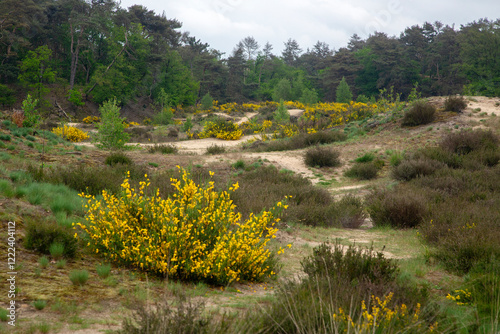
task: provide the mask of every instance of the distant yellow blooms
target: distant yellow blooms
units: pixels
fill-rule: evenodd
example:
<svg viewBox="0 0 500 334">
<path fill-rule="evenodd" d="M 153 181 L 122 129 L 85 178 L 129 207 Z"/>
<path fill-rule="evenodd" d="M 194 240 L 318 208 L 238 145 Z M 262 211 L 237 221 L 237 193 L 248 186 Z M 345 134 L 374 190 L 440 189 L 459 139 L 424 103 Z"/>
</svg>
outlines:
<svg viewBox="0 0 500 334">
<path fill-rule="evenodd" d="M 52 129 L 52 133 L 53 133 L 72 142 L 80 142 L 89 138 L 88 133 L 74 127 L 64 125 L 63 127 L 59 127 L 55 128 Z"/>
<path fill-rule="evenodd" d="M 203 131 L 199 135 L 200 138 L 207 138 L 211 137 L 220 139 L 225 140 L 237 140 L 243 136 L 243 132 L 239 129 L 238 125 L 230 121 L 224 121 L 220 122 L 208 122 L 205 126 Z"/>
</svg>

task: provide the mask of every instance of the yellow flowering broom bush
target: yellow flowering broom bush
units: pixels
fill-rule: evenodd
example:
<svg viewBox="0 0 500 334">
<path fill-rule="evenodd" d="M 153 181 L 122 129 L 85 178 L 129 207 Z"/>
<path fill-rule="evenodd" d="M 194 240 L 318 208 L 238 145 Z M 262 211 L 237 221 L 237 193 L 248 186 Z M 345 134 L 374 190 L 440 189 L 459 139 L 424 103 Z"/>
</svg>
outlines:
<svg viewBox="0 0 500 334">
<path fill-rule="evenodd" d="M 93 250 L 110 260 L 171 278 L 196 281 L 201 280 L 218 284 L 228 284 L 235 281 L 245 280 L 254 281 L 273 276 L 277 270 L 275 254 L 265 247 L 278 230 L 273 227 L 285 205 L 279 202 L 269 211 L 264 211 L 257 215 L 252 215 L 245 221 L 241 221 L 241 214 L 235 211 L 235 206 L 231 200 L 229 192 L 236 191 L 238 184 L 231 186 L 228 191 L 216 192 L 213 181 L 204 186 L 197 185 L 191 178 L 187 171 L 179 167 L 181 172 L 181 179 L 170 178 L 176 192 L 170 197 L 163 199 L 157 188 L 156 192 L 149 189 L 150 183 L 146 175 L 145 181 L 140 182 L 138 190 L 131 187 L 128 178 L 123 181 L 121 195 L 113 195 L 103 190 L 101 199 L 82 194 L 89 201 L 86 205 L 86 224 L 77 224 L 85 232 L 88 244 Z"/>
<path fill-rule="evenodd" d="M 89 138 L 89 137 L 88 133 L 77 128 L 70 126 L 65 125 L 62 127 L 53 128 L 52 131 L 55 134 L 72 142 L 80 142 Z"/>
<path fill-rule="evenodd" d="M 416 309 L 411 313 L 404 303 L 391 309 L 388 305 L 393 297 L 393 293 L 389 293 L 383 300 L 372 295 L 371 302 L 367 308 L 365 301 L 362 301 L 362 313 L 360 317 L 354 319 L 341 308 L 339 308 L 339 312 L 333 314 L 333 320 L 338 333 L 374 333 L 397 332 L 400 330 L 418 330 L 419 333 L 432 332 L 434 326 L 427 328 L 423 324 L 419 319 L 420 311 L 420 304 L 417 304 Z"/>
<path fill-rule="evenodd" d="M 226 140 L 236 140 L 242 137 L 243 133 L 241 129 L 239 129 L 238 125 L 230 121 L 221 120 L 217 121 L 210 121 L 206 123 L 203 131 L 199 134 L 199 138 L 207 138 L 211 137 Z"/>
</svg>

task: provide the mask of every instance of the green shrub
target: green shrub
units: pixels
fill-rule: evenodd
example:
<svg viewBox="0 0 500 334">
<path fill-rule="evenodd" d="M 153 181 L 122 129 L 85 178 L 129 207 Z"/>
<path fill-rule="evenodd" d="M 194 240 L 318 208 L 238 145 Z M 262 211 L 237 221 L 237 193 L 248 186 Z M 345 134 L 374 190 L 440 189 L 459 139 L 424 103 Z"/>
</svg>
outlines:
<svg viewBox="0 0 500 334">
<path fill-rule="evenodd" d="M 189 116 L 183 124 L 182 123 L 181 131 L 183 132 L 187 132 L 191 130 L 193 126 L 192 118 L 190 117 Z"/>
<path fill-rule="evenodd" d="M 301 133 L 295 136 L 288 138 L 277 140 L 270 141 L 259 143 L 259 145 L 255 147 L 255 151 L 264 151 L 268 152 L 275 151 L 279 151 L 294 150 L 322 144 L 327 144 L 335 142 L 343 141 L 347 139 L 347 135 L 345 133 L 338 131 L 318 131 L 318 132 L 309 134 L 307 133 Z"/>
<path fill-rule="evenodd" d="M 498 150 L 499 141 L 498 137 L 490 130 L 476 130 L 468 131 L 464 130 L 459 132 L 455 132 L 448 135 L 441 141 L 440 146 L 443 150 L 460 155 L 465 155 L 478 150 Z"/>
<path fill-rule="evenodd" d="M 243 217 L 247 217 L 252 212 L 260 212 L 267 209 L 272 204 L 282 200 L 284 196 L 292 196 L 288 200 L 288 209 L 284 211 L 283 221 L 290 221 L 313 226 L 341 226 L 331 213 L 336 209 L 333 198 L 327 190 L 313 186 L 309 180 L 299 175 L 288 173 L 283 173 L 273 166 L 269 166 L 258 166 L 254 169 L 240 174 L 234 177 L 234 181 L 237 181 L 240 187 L 239 191 L 232 194 L 231 198 Z"/>
<path fill-rule="evenodd" d="M 97 126 L 98 131 L 94 139 L 97 147 L 103 149 L 109 149 L 116 150 L 123 149 L 130 138 L 129 134 L 125 132 L 125 123 L 124 125 L 125 118 L 120 118 L 120 108 L 118 107 L 116 99 L 105 101 L 99 109 L 101 115 L 101 119 Z"/>
<path fill-rule="evenodd" d="M 11 136 L 7 134 L 0 134 L 0 140 L 7 141 L 11 141 Z"/>
<path fill-rule="evenodd" d="M 206 148 L 206 154 L 210 154 L 213 155 L 225 153 L 226 149 L 225 146 L 221 145 L 213 144 Z"/>
<path fill-rule="evenodd" d="M 53 221 L 48 221 L 36 222 L 28 221 L 26 227 L 26 234 L 24 242 L 25 247 L 28 249 L 37 251 L 43 254 L 50 254 L 50 248 L 52 244 L 57 243 L 61 244 L 65 247 L 63 253 L 65 257 L 72 258 L 76 255 L 77 245 L 73 229 L 61 226 Z"/>
<path fill-rule="evenodd" d="M 51 244 L 49 248 L 50 255 L 51 255 L 53 259 L 58 260 L 64 255 L 64 244 L 63 244 L 59 242 L 55 242 Z"/>
<path fill-rule="evenodd" d="M 402 162 L 397 166 L 393 168 L 392 175 L 396 180 L 408 181 L 414 178 L 433 174 L 437 170 L 445 167 L 445 164 L 434 160 L 428 159 L 409 159 Z"/>
<path fill-rule="evenodd" d="M 36 109 L 36 107 L 38 104 L 39 100 L 37 99 L 33 99 L 30 94 L 28 94 L 25 100 L 22 101 L 22 108 L 24 112 L 24 114 L 23 127 L 28 128 L 35 128 L 38 124 L 40 120 L 40 116 Z"/>
<path fill-rule="evenodd" d="M 382 253 L 375 252 L 371 249 L 364 249 L 353 246 L 349 246 L 345 247 L 338 243 L 332 244 L 324 243 L 313 249 L 313 255 L 306 258 L 301 262 L 304 272 L 310 277 L 327 277 L 334 278 L 338 275 L 350 282 L 354 280 L 361 281 L 368 281 L 374 283 L 387 283 L 395 280 L 399 271 L 397 264 L 392 260 L 385 258 Z"/>
<path fill-rule="evenodd" d="M 70 272 L 69 277 L 73 285 L 83 286 L 88 281 L 89 275 L 88 271 L 86 270 L 74 270 Z"/>
<path fill-rule="evenodd" d="M 178 148 L 174 145 L 170 144 L 154 144 L 153 146 L 149 146 L 148 148 L 148 152 L 150 153 L 154 153 L 159 152 L 163 154 L 175 154 L 178 152 Z"/>
<path fill-rule="evenodd" d="M 174 116 L 172 111 L 169 107 L 164 110 L 161 111 L 153 116 L 153 121 L 152 119 L 153 124 L 160 125 L 169 125 L 173 123 L 173 116 Z"/>
<path fill-rule="evenodd" d="M 213 100 L 209 93 L 207 92 L 203 97 L 200 102 L 201 104 L 202 110 L 209 110 L 212 108 L 213 104 Z"/>
<path fill-rule="evenodd" d="M 472 192 L 468 191 L 464 194 L 460 193 L 432 206 L 432 210 L 426 215 L 427 219 L 421 225 L 419 230 L 427 242 L 434 246 L 431 254 L 448 270 L 461 274 L 467 273 L 477 266 L 489 264 L 493 258 L 500 258 L 500 245 L 498 241 L 500 237 L 500 229 L 498 225 L 500 214 L 500 201 L 498 197 L 488 200 L 488 195 L 477 190 Z M 474 184 L 474 180 L 469 180 L 467 187 L 477 188 L 479 184 Z"/>
<path fill-rule="evenodd" d="M 314 167 L 318 166 L 321 167 L 338 167 L 341 163 L 339 158 L 340 154 L 339 152 L 327 147 L 322 147 L 318 146 L 307 150 L 305 154 L 304 161 L 307 166 Z"/>
<path fill-rule="evenodd" d="M 239 160 L 237 161 L 233 164 L 232 165 L 233 168 L 238 169 L 245 169 L 245 162 L 243 160 Z"/>
<path fill-rule="evenodd" d="M 123 153 L 121 152 L 116 152 L 107 156 L 105 160 L 105 164 L 111 166 L 113 166 L 117 164 L 129 165 L 133 163 L 131 159 Z"/>
<path fill-rule="evenodd" d="M 360 333 L 367 328 L 361 326 L 362 313 L 366 310 L 361 307 L 362 302 L 368 305 L 377 297 L 387 301 L 385 307 L 394 307 L 404 303 L 410 315 L 418 308 L 417 303 L 426 303 L 425 290 L 421 290 L 398 283 L 397 278 L 399 270 L 394 260 L 384 258 L 384 254 L 375 252 L 371 249 L 362 249 L 351 246 L 344 246 L 337 244 L 323 244 L 313 249 L 313 254 L 301 262 L 302 266 L 307 275 L 299 279 L 290 280 L 281 285 L 270 302 L 255 313 L 247 313 L 245 321 L 240 332 L 253 333 L 332 333 L 347 332 L 347 328 L 342 323 L 342 317 L 334 317 L 334 313 L 338 313 L 339 308 L 343 309 L 354 320 L 353 326 L 359 329 Z M 381 324 L 369 330 L 378 333 L 401 332 L 409 329 L 409 322 L 391 323 L 388 328 Z M 414 323 L 411 332 L 418 332 L 418 324 Z M 392 298 L 387 298 L 388 291 L 393 292 Z"/>
<path fill-rule="evenodd" d="M 356 163 L 351 167 L 347 170 L 345 171 L 344 175 L 348 177 L 355 178 L 362 180 L 368 180 L 373 179 L 377 177 L 378 169 L 376 165 L 372 162 L 368 163 Z"/>
<path fill-rule="evenodd" d="M 284 104 L 284 102 L 285 101 L 281 100 L 278 107 L 273 116 L 274 121 L 277 123 L 282 123 L 280 124 L 288 123 L 290 120 L 290 114 L 288 111 L 288 110 Z"/>
<path fill-rule="evenodd" d="M 10 198 L 14 197 L 16 193 L 15 194 L 14 188 L 12 184 L 9 180 L 1 179 L 0 180 L 0 193 L 4 195 L 5 197 Z"/>
<path fill-rule="evenodd" d="M 119 333 L 123 334 L 154 333 L 191 333 L 222 334 L 232 332 L 229 328 L 229 322 L 223 317 L 221 321 L 216 317 L 209 316 L 205 311 L 205 305 L 202 301 L 194 302 L 186 297 L 184 293 L 176 293 L 174 301 L 169 302 L 170 297 L 161 298 L 161 301 L 156 303 L 152 306 L 140 303 L 135 307 L 133 315 L 129 318 L 124 318 L 122 328 Z"/>
<path fill-rule="evenodd" d="M 48 258 L 46 256 L 42 256 L 44 257 L 39 258 L 38 262 L 39 262 L 41 268 L 43 268 L 43 269 L 47 267 L 50 262 Z"/>
<path fill-rule="evenodd" d="M 336 221 L 336 226 L 341 226 L 345 228 L 358 228 L 364 223 L 366 216 L 364 210 L 364 206 L 363 202 L 360 198 L 350 194 L 347 195 L 343 196 L 340 200 L 335 203 L 334 207 L 335 209 L 330 211 L 332 219 Z"/>
<path fill-rule="evenodd" d="M 391 166 L 396 167 L 402 162 L 404 158 L 404 154 L 403 153 L 398 151 L 395 151 L 390 154 L 390 156 L 389 161 Z"/>
<path fill-rule="evenodd" d="M 360 163 L 364 163 L 373 161 L 375 158 L 375 154 L 371 153 L 367 153 L 355 159 L 355 162 Z"/>
<path fill-rule="evenodd" d="M 421 195 L 414 189 L 400 186 L 395 190 L 377 190 L 368 195 L 366 199 L 367 210 L 375 226 L 390 226 L 396 228 L 412 228 L 417 226 L 421 223 L 428 213 L 427 202 L 425 196 Z"/>
<path fill-rule="evenodd" d="M 65 259 L 61 259 L 56 262 L 56 268 L 59 269 L 63 269 L 66 265 L 67 261 Z"/>
<path fill-rule="evenodd" d="M 45 300 L 37 300 L 33 302 L 33 306 L 38 310 L 42 310 L 46 307 L 47 303 Z"/>
<path fill-rule="evenodd" d="M 467 102 L 463 96 L 449 96 L 445 101 L 444 106 L 444 110 L 446 111 L 450 111 L 459 113 L 463 111 L 467 106 Z"/>
<path fill-rule="evenodd" d="M 96 166 L 78 165 L 75 167 L 66 167 L 60 166 L 53 168 L 39 168 L 32 166 L 28 166 L 28 172 L 33 176 L 34 180 L 48 182 L 54 184 L 63 184 L 79 192 L 84 192 L 91 195 L 99 195 L 103 189 L 113 193 L 120 191 L 120 185 L 126 172 L 130 172 L 130 177 L 134 180 L 141 179 L 147 171 L 145 166 L 133 164 L 129 165 L 118 164 L 113 167 L 107 166 Z"/>
<path fill-rule="evenodd" d="M 111 269 L 111 265 L 109 264 L 102 264 L 96 266 L 96 271 L 99 277 L 103 279 L 105 279 L 110 275 Z"/>
<path fill-rule="evenodd" d="M 435 114 L 436 110 L 434 106 L 423 100 L 420 100 L 413 103 L 409 110 L 406 111 L 403 117 L 402 126 L 416 126 L 431 123 L 435 118 Z"/>
<path fill-rule="evenodd" d="M 0 321 L 5 322 L 7 322 L 9 318 L 8 315 L 9 317 L 9 312 L 5 309 L 1 307 L 0 308 Z"/>
</svg>

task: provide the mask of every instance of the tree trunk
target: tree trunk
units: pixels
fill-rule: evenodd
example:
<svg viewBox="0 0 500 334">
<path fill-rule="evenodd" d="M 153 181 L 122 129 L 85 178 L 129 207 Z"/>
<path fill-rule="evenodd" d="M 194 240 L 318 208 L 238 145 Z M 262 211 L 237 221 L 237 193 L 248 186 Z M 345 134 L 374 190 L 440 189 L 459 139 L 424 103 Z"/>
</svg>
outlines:
<svg viewBox="0 0 500 334">
<path fill-rule="evenodd" d="M 74 36 L 73 27 L 72 23 L 70 23 L 71 35 L 71 57 L 70 76 L 70 80 L 69 82 L 70 86 L 70 90 L 72 90 L 73 89 L 75 80 L 78 63 L 79 54 L 80 42 L 81 37 L 83 32 L 83 29 L 81 29 L 80 33 L 77 40 L 76 47 L 74 47 Z"/>
</svg>

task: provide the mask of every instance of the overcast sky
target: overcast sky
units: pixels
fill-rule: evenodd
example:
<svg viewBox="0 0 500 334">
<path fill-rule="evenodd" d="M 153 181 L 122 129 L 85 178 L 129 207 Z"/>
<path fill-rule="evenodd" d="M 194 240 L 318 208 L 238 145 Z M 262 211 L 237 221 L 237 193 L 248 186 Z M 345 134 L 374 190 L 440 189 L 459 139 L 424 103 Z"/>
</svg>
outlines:
<svg viewBox="0 0 500 334">
<path fill-rule="evenodd" d="M 483 18 L 494 20 L 500 17 L 500 1 L 496 0 L 419 0 L 415 1 L 403 0 L 353 0 L 349 1 L 331 0 L 177 0 L 121 0 L 121 7 L 127 8 L 135 4 L 141 4 L 160 15 L 164 10 L 167 18 L 174 18 L 182 23 L 181 32 L 186 31 L 210 46 L 229 55 L 239 41 L 248 36 L 253 36 L 262 48 L 267 41 L 273 45 L 273 53 L 280 56 L 284 43 L 290 38 L 295 39 L 303 50 L 310 48 L 318 41 L 325 42 L 333 49 L 347 46 L 350 36 L 356 33 L 365 40 L 371 32 L 378 31 L 397 36 L 407 27 L 426 22 L 440 21 L 444 24 L 454 25 L 458 28 L 464 24 Z"/>
</svg>

